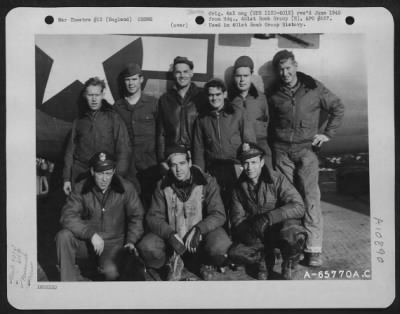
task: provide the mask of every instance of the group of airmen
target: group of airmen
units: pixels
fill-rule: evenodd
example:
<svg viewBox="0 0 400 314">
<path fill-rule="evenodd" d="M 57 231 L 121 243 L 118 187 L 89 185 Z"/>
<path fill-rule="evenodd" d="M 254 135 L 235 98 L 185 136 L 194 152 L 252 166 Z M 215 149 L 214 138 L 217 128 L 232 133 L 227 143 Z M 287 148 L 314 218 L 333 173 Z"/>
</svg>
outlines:
<svg viewBox="0 0 400 314">
<path fill-rule="evenodd" d="M 172 65 L 174 84 L 159 100 L 142 92 L 144 78 L 140 65 L 128 64 L 119 77 L 125 94 L 112 106 L 104 101 L 105 82 L 97 78 L 90 78 L 84 85 L 83 96 L 87 104 L 87 111 L 74 121 L 65 154 L 63 177 L 64 191 L 68 196 L 61 213 L 61 228 L 56 237 L 58 263 L 61 281 L 86 280 L 76 263 L 78 257 L 89 259 L 105 280 L 117 280 L 119 275 L 114 258 L 121 248 L 134 251 L 144 262 L 146 268 L 164 274 L 165 280 L 181 280 L 184 267 L 191 267 L 206 280 L 213 280 L 213 274 L 226 267 L 241 267 L 256 269 L 255 277 L 261 281 L 270 278 L 278 248 L 282 257 L 282 278 L 290 279 L 300 260 L 307 266 L 317 267 L 322 265 L 323 224 L 318 183 L 319 162 L 315 150 L 333 137 L 344 115 L 344 107 L 340 100 L 319 81 L 297 70 L 298 65 L 293 52 L 283 49 L 274 55 L 272 63 L 277 79 L 264 95 L 251 83 L 255 64 L 249 56 L 240 56 L 233 65 L 233 88 L 228 91 L 223 81 L 217 78 L 209 80 L 202 89 L 192 82 L 194 64 L 187 57 L 177 56 Z M 320 110 L 328 112 L 327 122 L 321 131 L 319 124 Z"/>
</svg>

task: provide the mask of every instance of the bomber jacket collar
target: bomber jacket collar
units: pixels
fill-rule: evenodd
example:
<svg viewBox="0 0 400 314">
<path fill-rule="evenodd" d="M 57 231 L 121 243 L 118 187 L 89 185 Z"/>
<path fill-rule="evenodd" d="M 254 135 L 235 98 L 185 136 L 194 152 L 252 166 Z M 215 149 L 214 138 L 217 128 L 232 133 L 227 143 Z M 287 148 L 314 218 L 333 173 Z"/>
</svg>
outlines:
<svg viewBox="0 0 400 314">
<path fill-rule="evenodd" d="M 300 86 L 304 86 L 307 89 L 314 89 L 318 87 L 314 78 L 302 72 L 297 71 L 297 77 L 300 83 Z M 272 91 L 283 90 L 285 87 L 280 81 L 276 83 L 275 83 L 273 87 L 272 86 Z"/>
<path fill-rule="evenodd" d="M 207 183 L 206 177 L 204 173 L 197 167 L 196 166 L 192 166 L 190 170 L 191 170 L 191 175 L 190 179 L 189 184 L 196 185 L 206 185 Z M 161 184 L 161 189 L 163 189 L 167 187 L 172 187 L 172 185 L 176 184 L 177 180 L 174 177 L 170 170 L 163 180 Z"/>
<path fill-rule="evenodd" d="M 226 100 L 225 99 L 225 103 L 222 109 L 218 111 L 212 110 L 214 109 L 210 106 L 212 105 L 208 105 L 209 109 L 206 115 L 208 115 L 212 117 L 216 117 L 220 114 L 224 115 L 228 115 L 233 114 L 235 110 L 232 104 Z"/>
<path fill-rule="evenodd" d="M 103 100 L 102 103 L 102 105 L 99 110 L 96 111 L 98 112 L 113 112 L 114 110 L 114 109 L 107 101 Z M 83 114 L 83 116 L 91 117 L 92 112 L 88 107 L 87 109 Z"/>
<path fill-rule="evenodd" d="M 272 184 L 273 182 L 272 177 L 267 167 L 264 165 L 262 169 L 262 171 L 259 180 L 261 180 L 268 184 Z M 247 184 L 248 184 L 249 181 L 248 178 L 244 172 L 244 170 L 239 177 L 238 182 L 240 185 Z"/>
<path fill-rule="evenodd" d="M 122 194 L 126 191 L 125 190 L 121 181 L 118 175 L 114 175 L 110 184 L 109 189 L 111 189 L 117 193 Z M 97 187 L 92 176 L 90 175 L 83 184 L 82 191 L 81 189 L 81 194 L 86 194 L 97 188 Z"/>
<path fill-rule="evenodd" d="M 253 83 L 251 83 L 248 93 L 248 95 L 253 96 L 251 97 L 257 98 L 259 95 L 259 93 L 257 89 Z M 241 95 L 239 90 L 235 87 L 233 88 L 232 97 L 229 99 L 235 99 L 233 98 L 239 97 L 244 98 Z"/>
<path fill-rule="evenodd" d="M 184 99 L 190 98 L 198 94 L 199 92 L 199 88 L 192 82 L 191 82 L 188 90 L 185 95 Z M 178 92 L 176 85 L 174 84 L 172 88 L 169 91 L 169 93 L 175 97 L 177 97 L 182 98 Z"/>
</svg>

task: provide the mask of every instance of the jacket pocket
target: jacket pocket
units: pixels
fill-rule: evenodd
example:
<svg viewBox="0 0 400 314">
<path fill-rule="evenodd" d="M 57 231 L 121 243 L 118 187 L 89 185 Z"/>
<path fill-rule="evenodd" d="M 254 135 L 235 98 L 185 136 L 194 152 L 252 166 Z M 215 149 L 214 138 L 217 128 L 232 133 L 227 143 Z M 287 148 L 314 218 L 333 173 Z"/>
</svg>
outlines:
<svg viewBox="0 0 400 314">
<path fill-rule="evenodd" d="M 234 145 L 239 145 L 243 142 L 242 141 L 239 134 L 236 134 L 232 136 L 230 140 L 230 143 Z"/>
<path fill-rule="evenodd" d="M 134 132 L 134 136 L 155 136 L 155 122 L 154 117 L 149 115 L 135 121 L 134 121 L 132 126 Z"/>
</svg>

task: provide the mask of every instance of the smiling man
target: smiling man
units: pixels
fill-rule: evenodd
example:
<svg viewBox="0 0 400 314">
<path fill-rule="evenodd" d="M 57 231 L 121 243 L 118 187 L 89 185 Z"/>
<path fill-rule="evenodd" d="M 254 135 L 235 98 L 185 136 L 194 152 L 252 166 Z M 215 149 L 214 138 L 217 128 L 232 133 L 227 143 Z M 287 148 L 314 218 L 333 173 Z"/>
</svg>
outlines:
<svg viewBox="0 0 400 314">
<path fill-rule="evenodd" d="M 140 183 L 142 199 L 147 208 L 151 198 L 151 194 L 159 177 L 158 165 L 156 153 L 156 124 L 158 113 L 157 99 L 142 92 L 142 86 L 144 79 L 142 71 L 140 66 L 136 64 L 128 64 L 120 75 L 120 83 L 124 97 L 118 100 L 115 104 L 115 110 L 119 113 L 127 128 L 133 148 L 133 152 L 129 172 L 127 178 L 133 182 L 138 179 Z"/>
<path fill-rule="evenodd" d="M 113 153 L 116 157 L 116 168 L 119 174 L 123 176 L 127 174 L 129 166 L 129 162 L 132 150 L 127 129 L 120 117 L 108 103 L 104 99 L 105 82 L 96 77 L 93 77 L 86 81 L 83 90 L 82 97 L 88 109 L 77 119 L 73 123 L 64 158 L 64 164 L 63 175 L 64 183 L 63 190 L 66 195 L 70 194 L 74 184 L 85 176 L 89 169 L 89 162 L 94 153 L 101 151 L 107 151 Z"/>
<path fill-rule="evenodd" d="M 91 269 L 88 273 L 96 274 L 98 269 L 104 275 L 106 280 L 115 280 L 118 275 L 115 271 L 114 259 L 119 249 L 125 246 L 133 250 L 137 242 L 143 234 L 143 208 L 134 186 L 128 181 L 117 175 L 115 159 L 112 155 L 105 152 L 99 152 L 94 155 L 90 162 L 90 176 L 76 184 L 75 188 L 68 198 L 62 210 L 60 221 L 63 228 L 56 237 L 57 252 L 61 281 L 79 281 L 85 279 L 76 265 L 77 258 L 89 260 Z"/>
<path fill-rule="evenodd" d="M 243 171 L 233 191 L 233 204 L 230 216 L 233 240 L 256 250 L 260 251 L 261 258 L 257 264 L 258 271 L 257 278 L 261 280 L 267 280 L 274 263 L 274 249 L 279 248 L 283 257 L 282 274 L 284 279 L 291 279 L 298 263 L 305 243 L 306 233 L 301 220 L 304 215 L 304 206 L 301 196 L 293 186 L 281 172 L 271 170 L 264 161 L 264 150 L 255 143 L 245 143 L 238 148 L 237 157 L 242 163 Z"/>
<path fill-rule="evenodd" d="M 304 218 L 304 223 L 308 236 L 305 251 L 306 262 L 309 266 L 318 267 L 322 265 L 323 220 L 320 204 L 320 192 L 318 184 L 319 164 L 318 156 L 313 152 L 317 150 L 334 136 L 341 123 L 344 113 L 344 107 L 340 99 L 320 82 L 310 76 L 298 71 L 298 64 L 293 53 L 287 50 L 282 50 L 275 54 L 272 61 L 278 80 L 271 90 L 268 97 L 270 108 L 272 132 L 272 149 L 276 165 L 296 187 L 301 194 L 305 202 L 306 214 Z M 320 112 L 325 111 L 328 115 L 327 123 L 322 130 L 319 126 Z"/>
<path fill-rule="evenodd" d="M 193 131 L 194 122 L 199 112 L 203 110 L 207 104 L 207 100 L 203 91 L 192 82 L 194 65 L 187 57 L 178 56 L 173 60 L 172 73 L 174 81 L 174 86 L 164 94 L 161 97 L 159 101 L 159 109 L 157 135 L 157 151 L 159 163 L 165 160 L 165 147 L 173 145 L 183 145 L 190 150 L 192 149 Z M 166 168 L 168 167 L 164 162 L 162 165 Z"/>
<path fill-rule="evenodd" d="M 196 123 L 194 135 L 193 158 L 194 164 L 216 177 L 217 181 L 221 188 L 221 195 L 226 209 L 229 210 L 230 206 L 232 187 L 237 178 L 235 167 L 238 163 L 236 159 L 236 152 L 239 146 L 244 142 L 250 141 L 254 142 L 256 138 L 252 127 L 247 118 L 246 112 L 240 108 L 233 105 L 226 100 L 227 93 L 224 82 L 218 79 L 213 79 L 206 83 L 204 88 L 209 100 L 208 112 L 204 115 L 200 115 Z"/>
<path fill-rule="evenodd" d="M 204 173 L 198 167 L 193 167 L 188 150 L 183 146 L 167 147 L 166 153 L 169 169 L 168 173 L 158 184 L 153 196 L 151 205 L 146 217 L 146 221 L 151 232 L 145 235 L 138 248 L 148 267 L 158 269 L 167 264 L 168 273 L 167 280 L 177 281 L 181 279 L 185 260 L 191 259 L 206 265 L 201 269 L 205 279 L 210 279 L 206 274 L 211 266 L 221 266 L 225 260 L 224 256 L 232 243 L 222 227 L 226 219 L 224 208 L 219 192 L 219 188 L 214 178 Z"/>
</svg>

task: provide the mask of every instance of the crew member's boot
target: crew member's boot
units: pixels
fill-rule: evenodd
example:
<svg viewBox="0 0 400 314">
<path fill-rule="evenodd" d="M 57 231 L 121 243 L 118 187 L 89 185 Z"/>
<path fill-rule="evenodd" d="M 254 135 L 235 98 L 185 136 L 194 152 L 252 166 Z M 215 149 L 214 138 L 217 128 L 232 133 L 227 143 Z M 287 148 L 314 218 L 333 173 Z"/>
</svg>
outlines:
<svg viewBox="0 0 400 314">
<path fill-rule="evenodd" d="M 317 252 L 309 253 L 310 252 L 305 252 L 305 264 L 311 267 L 318 267 L 322 266 L 322 258 L 321 253 Z"/>
<path fill-rule="evenodd" d="M 294 278 L 295 272 L 299 263 L 301 255 L 304 249 L 306 237 L 305 234 L 300 233 L 296 235 L 296 241 L 294 244 L 290 244 L 286 241 L 281 251 L 283 260 L 282 265 L 282 275 L 283 279 L 287 280 L 291 280 Z"/>
</svg>

